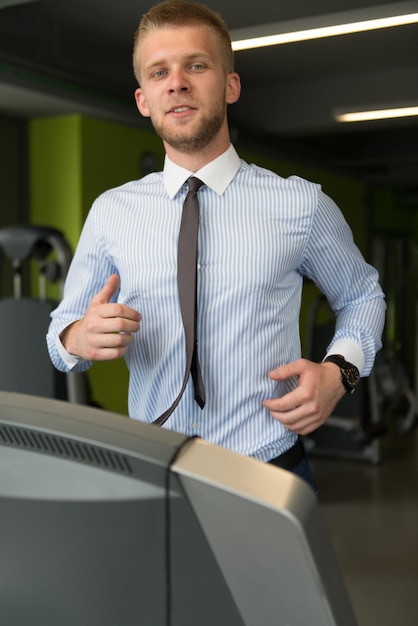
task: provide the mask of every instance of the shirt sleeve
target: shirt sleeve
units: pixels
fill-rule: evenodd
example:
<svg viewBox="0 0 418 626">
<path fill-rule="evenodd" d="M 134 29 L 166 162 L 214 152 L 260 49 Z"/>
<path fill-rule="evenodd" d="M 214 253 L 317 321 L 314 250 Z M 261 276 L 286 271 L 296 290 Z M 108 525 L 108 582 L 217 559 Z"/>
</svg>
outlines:
<svg viewBox="0 0 418 626">
<path fill-rule="evenodd" d="M 327 354 L 339 353 L 356 365 L 363 376 L 367 376 L 372 369 L 376 353 L 382 347 L 381 338 L 384 325 L 386 305 L 376 269 L 367 263 L 355 243 L 352 232 L 339 208 L 323 191 L 319 189 L 317 206 L 313 217 L 309 239 L 305 252 L 302 270 L 305 275 L 312 279 L 327 299 L 336 316 L 336 326 L 334 336 L 326 350 Z"/>
<path fill-rule="evenodd" d="M 46 339 L 49 353 L 54 366 L 61 371 L 86 371 L 92 363 L 69 354 L 65 349 L 60 340 L 60 335 L 64 329 L 75 321 L 82 318 L 92 299 L 105 285 L 110 275 L 118 272 L 106 250 L 95 223 L 95 205 L 93 205 L 84 225 L 75 253 L 66 278 L 65 283 L 63 298 L 58 306 L 51 314 L 51 320 Z M 112 301 L 117 299 L 116 293 Z"/>
</svg>

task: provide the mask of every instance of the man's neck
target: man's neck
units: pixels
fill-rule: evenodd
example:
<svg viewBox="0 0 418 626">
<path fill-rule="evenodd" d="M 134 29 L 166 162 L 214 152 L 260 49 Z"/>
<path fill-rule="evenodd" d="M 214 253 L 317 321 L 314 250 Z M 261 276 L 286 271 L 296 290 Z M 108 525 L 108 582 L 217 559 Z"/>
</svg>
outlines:
<svg viewBox="0 0 418 626">
<path fill-rule="evenodd" d="M 230 139 L 228 134 L 227 138 L 224 138 L 220 141 L 214 142 L 209 146 L 196 152 L 190 153 L 181 152 L 172 148 L 172 147 L 164 142 L 164 146 L 168 157 L 172 162 L 192 172 L 196 172 L 225 152 L 230 147 Z"/>
</svg>

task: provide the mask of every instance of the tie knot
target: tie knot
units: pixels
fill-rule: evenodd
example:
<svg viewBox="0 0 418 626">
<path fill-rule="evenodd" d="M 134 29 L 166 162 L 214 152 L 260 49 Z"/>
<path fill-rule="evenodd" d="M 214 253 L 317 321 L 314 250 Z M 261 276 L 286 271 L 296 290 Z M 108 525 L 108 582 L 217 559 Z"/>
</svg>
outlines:
<svg viewBox="0 0 418 626">
<path fill-rule="evenodd" d="M 199 189 L 204 183 L 199 179 L 197 177 L 191 176 L 187 181 L 187 182 L 189 186 L 189 191 L 192 192 L 197 192 Z"/>
</svg>

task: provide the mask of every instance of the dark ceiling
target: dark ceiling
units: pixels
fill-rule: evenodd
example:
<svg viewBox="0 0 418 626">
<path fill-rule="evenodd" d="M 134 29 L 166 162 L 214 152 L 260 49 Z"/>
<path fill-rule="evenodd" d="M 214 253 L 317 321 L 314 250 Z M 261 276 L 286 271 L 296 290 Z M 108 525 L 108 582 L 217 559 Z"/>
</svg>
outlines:
<svg viewBox="0 0 418 626">
<path fill-rule="evenodd" d="M 337 124 L 332 113 L 340 109 L 365 109 L 418 104 L 418 23 L 394 28 L 246 51 L 236 52 L 236 68 L 241 76 L 243 89 L 240 101 L 229 109 L 230 124 L 236 144 L 259 146 L 273 154 L 347 174 L 372 185 L 383 185 L 396 191 L 418 211 L 418 116 L 389 121 Z M 137 112 L 133 97 L 136 85 L 131 68 L 133 34 L 142 14 L 154 4 L 148 0 L 30 0 L 0 0 L 0 115 L 22 117 L 75 113 L 79 112 L 138 126 L 146 123 Z M 287 3 L 276 0 L 259 0 L 255 3 L 232 0 L 209 0 L 205 3 L 221 13 L 230 28 L 233 39 L 247 31 L 256 33 L 274 24 L 285 30 L 306 28 L 335 17 L 335 23 L 341 13 L 349 12 L 349 21 L 374 15 L 393 14 L 393 6 L 400 13 L 418 13 L 418 1 L 389 3 L 373 0 L 295 0 Z"/>
</svg>

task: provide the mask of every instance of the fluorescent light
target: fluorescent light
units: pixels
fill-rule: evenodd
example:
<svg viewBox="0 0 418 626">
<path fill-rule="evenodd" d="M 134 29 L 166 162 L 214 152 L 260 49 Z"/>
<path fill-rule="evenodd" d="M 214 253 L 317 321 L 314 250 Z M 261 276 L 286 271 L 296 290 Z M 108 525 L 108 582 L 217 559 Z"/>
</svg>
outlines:
<svg viewBox="0 0 418 626">
<path fill-rule="evenodd" d="M 408 107 L 403 107 L 387 109 L 340 113 L 335 114 L 336 121 L 341 122 L 356 122 L 388 119 L 405 117 L 418 116 L 418 106 L 412 106 Z"/>
<path fill-rule="evenodd" d="M 234 51 L 270 46 L 341 35 L 412 24 L 418 22 L 418 13 L 409 13 L 411 14 L 400 15 L 340 24 L 275 34 L 239 40 L 232 42 L 232 47 Z"/>
</svg>

